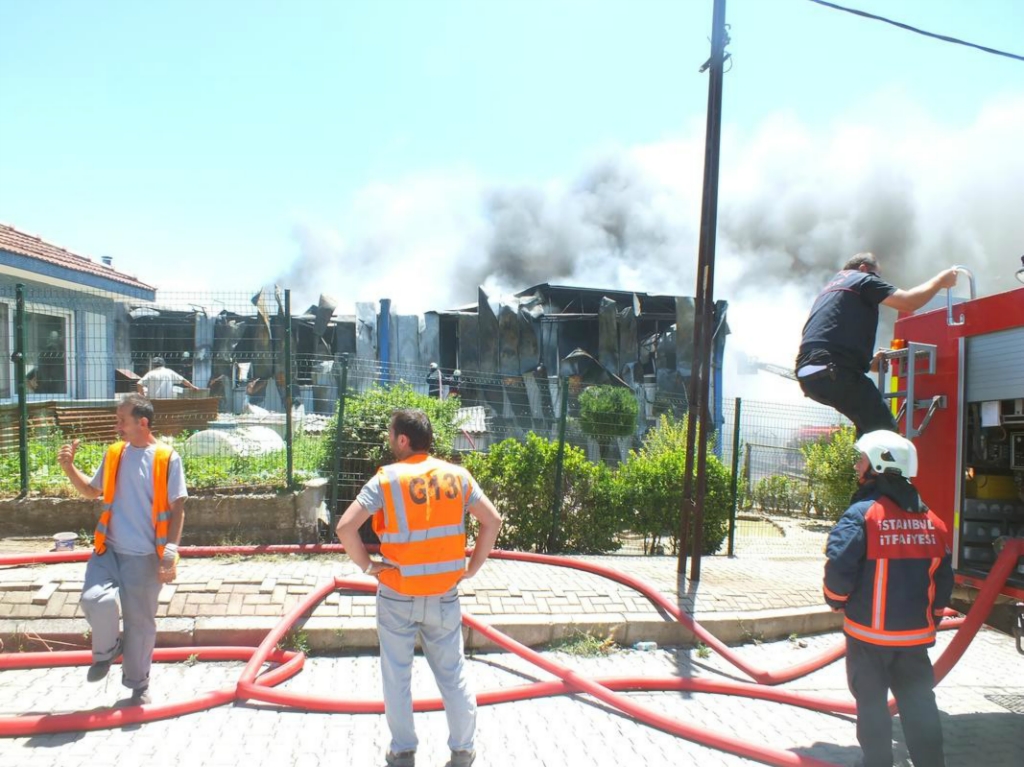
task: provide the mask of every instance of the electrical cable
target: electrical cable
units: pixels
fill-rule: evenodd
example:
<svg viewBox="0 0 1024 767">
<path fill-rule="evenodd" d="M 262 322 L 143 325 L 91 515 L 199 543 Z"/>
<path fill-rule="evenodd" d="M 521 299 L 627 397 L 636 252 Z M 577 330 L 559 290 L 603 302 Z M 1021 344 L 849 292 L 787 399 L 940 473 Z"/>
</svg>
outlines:
<svg viewBox="0 0 1024 767">
<path fill-rule="evenodd" d="M 1024 61 L 1024 56 L 996 49 L 949 36 L 931 32 L 878 15 L 857 9 L 847 7 L 823 0 L 808 0 L 811 2 L 832 9 L 841 11 L 872 20 L 880 21 L 914 33 L 951 43 L 967 46 L 984 52 L 1017 60 Z"/>
</svg>

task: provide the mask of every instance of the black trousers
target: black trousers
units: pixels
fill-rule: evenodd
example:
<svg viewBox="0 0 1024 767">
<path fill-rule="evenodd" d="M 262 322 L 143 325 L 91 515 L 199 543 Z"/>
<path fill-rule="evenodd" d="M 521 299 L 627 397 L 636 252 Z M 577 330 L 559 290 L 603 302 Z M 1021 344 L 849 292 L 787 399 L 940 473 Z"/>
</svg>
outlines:
<svg viewBox="0 0 1024 767">
<path fill-rule="evenodd" d="M 849 687 L 856 700 L 857 712 L 857 737 L 864 754 L 864 767 L 893 767 L 892 722 L 887 703 L 890 688 L 896 699 L 908 749 L 915 767 L 944 767 L 943 739 L 940 720 L 933 690 L 934 678 L 932 666 L 925 647 L 893 649 L 865 643 L 847 636 L 847 674 Z"/>
<path fill-rule="evenodd" d="M 799 379 L 801 389 L 808 398 L 836 409 L 854 424 L 858 438 L 867 432 L 882 430 L 899 431 L 892 413 L 878 389 L 867 376 L 854 369 L 836 366 L 832 375 L 826 372 Z"/>
</svg>

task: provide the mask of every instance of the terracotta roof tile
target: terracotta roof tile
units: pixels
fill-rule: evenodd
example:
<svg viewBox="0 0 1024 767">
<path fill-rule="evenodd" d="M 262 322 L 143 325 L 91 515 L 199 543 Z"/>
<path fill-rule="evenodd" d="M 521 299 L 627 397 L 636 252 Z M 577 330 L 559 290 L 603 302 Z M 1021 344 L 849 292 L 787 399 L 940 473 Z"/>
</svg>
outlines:
<svg viewBox="0 0 1024 767">
<path fill-rule="evenodd" d="M 119 272 L 111 267 L 95 262 L 88 258 L 78 255 L 0 222 L 0 249 L 5 250 L 76 271 L 101 277 L 120 283 L 145 290 L 156 291 L 154 287 L 142 282 L 131 276 Z"/>
</svg>

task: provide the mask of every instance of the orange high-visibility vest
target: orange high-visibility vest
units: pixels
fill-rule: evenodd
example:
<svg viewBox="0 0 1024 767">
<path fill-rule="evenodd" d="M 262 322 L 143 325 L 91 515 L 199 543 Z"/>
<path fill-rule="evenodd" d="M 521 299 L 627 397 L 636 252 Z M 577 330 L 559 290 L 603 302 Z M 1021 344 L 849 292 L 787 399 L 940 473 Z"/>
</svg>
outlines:
<svg viewBox="0 0 1024 767">
<path fill-rule="evenodd" d="M 154 487 L 152 512 L 155 535 L 157 556 L 162 558 L 168 537 L 169 525 L 168 477 L 172 448 L 165 443 L 157 442 L 153 466 L 153 477 Z M 94 536 L 94 551 L 101 556 L 106 550 L 106 538 L 111 518 L 119 462 L 127 443 L 122 441 L 111 445 L 107 450 L 104 464 L 103 487 L 103 508 Z"/>
<path fill-rule="evenodd" d="M 383 507 L 373 516 L 373 528 L 381 542 L 380 551 L 384 560 L 396 568 L 382 571 L 378 581 L 402 594 L 420 596 L 443 594 L 455 585 L 465 572 L 465 514 L 472 481 L 469 474 L 460 467 L 426 455 L 415 455 L 401 462 L 385 466 L 378 471 L 383 497 Z"/>
</svg>

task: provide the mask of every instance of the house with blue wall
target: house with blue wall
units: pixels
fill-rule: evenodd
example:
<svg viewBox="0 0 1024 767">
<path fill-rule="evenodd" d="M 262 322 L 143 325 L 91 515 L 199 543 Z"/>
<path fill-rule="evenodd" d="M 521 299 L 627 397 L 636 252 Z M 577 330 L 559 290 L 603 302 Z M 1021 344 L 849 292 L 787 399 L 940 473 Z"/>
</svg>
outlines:
<svg viewBox="0 0 1024 767">
<path fill-rule="evenodd" d="M 24 285 L 26 332 L 26 359 L 30 400 L 102 400 L 114 397 L 116 369 L 132 367 L 126 307 L 130 302 L 154 302 L 157 289 L 113 268 L 110 258 L 94 261 L 0 222 L 0 402 L 10 402 L 16 395 L 14 366 L 16 285 Z"/>
</svg>

